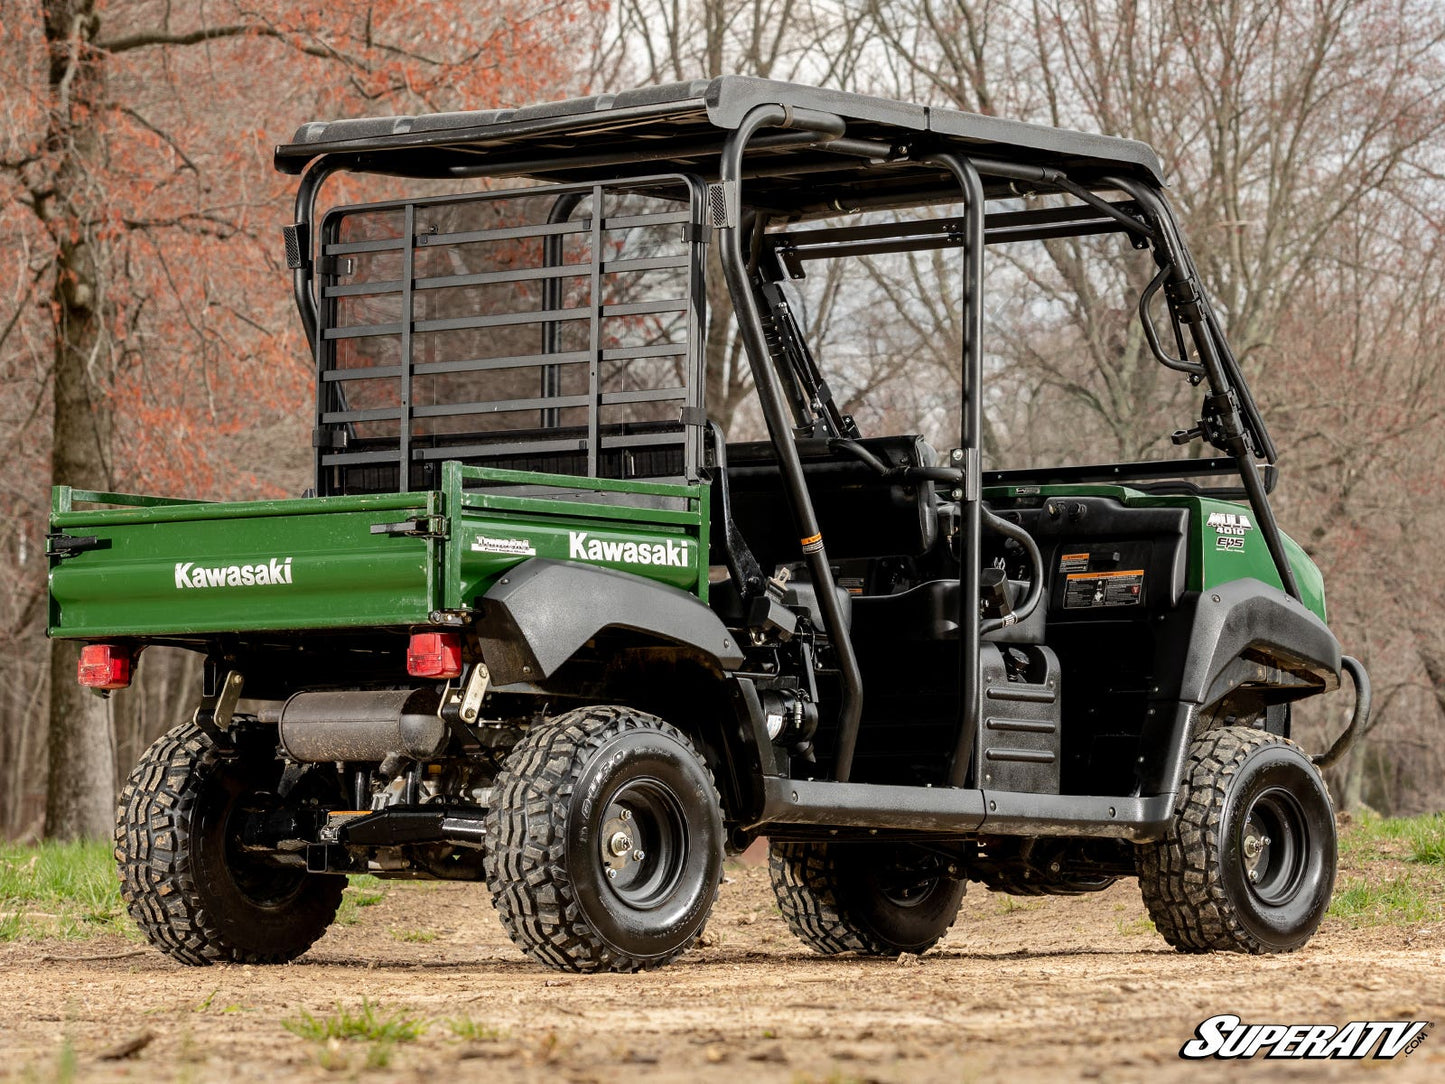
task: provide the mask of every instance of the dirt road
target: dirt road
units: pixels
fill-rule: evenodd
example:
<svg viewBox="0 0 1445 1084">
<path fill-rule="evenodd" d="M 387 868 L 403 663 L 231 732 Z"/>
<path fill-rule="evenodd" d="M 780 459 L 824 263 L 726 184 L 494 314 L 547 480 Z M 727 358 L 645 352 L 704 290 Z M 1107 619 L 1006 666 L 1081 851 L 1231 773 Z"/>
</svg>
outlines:
<svg viewBox="0 0 1445 1084">
<path fill-rule="evenodd" d="M 666 970 L 637 976 L 563 976 L 531 964 L 506 939 L 480 885 L 394 884 L 372 906 L 350 907 L 354 924 L 334 928 L 304 959 L 284 968 L 184 968 L 149 950 L 112 959 L 66 960 L 51 957 L 135 953 L 137 945 L 118 939 L 0 945 L 0 1079 L 83 1080 L 440 1080 L 871 1081 L 967 1081 L 1008 1073 L 1010 1080 L 1172 1080 L 1230 1069 L 1181 1061 L 1177 1052 L 1203 1018 L 1226 1011 L 1257 1023 L 1342 1023 L 1358 1019 L 1426 1019 L 1445 1025 L 1445 923 L 1361 927 L 1331 918 L 1308 948 L 1287 957 L 1183 956 L 1170 951 L 1151 929 L 1132 881 L 1090 897 L 1020 900 L 971 889 L 955 929 L 934 952 L 905 962 L 816 957 L 795 943 L 772 904 L 765 868 L 732 865 L 703 945 Z M 281 1024 L 305 1010 L 320 1017 L 359 1007 L 366 997 L 383 1017 L 400 1009 L 430 1024 L 420 1039 L 402 1044 L 317 1042 L 293 1036 Z M 1441 1027 L 1408 1057 L 1366 1063 L 1257 1061 L 1245 1067 L 1256 1077 L 1346 1079 L 1369 1069 L 1373 1081 L 1445 1080 L 1445 1027 Z M 129 1060 L 98 1060 L 109 1049 L 149 1033 L 150 1042 Z"/>
</svg>

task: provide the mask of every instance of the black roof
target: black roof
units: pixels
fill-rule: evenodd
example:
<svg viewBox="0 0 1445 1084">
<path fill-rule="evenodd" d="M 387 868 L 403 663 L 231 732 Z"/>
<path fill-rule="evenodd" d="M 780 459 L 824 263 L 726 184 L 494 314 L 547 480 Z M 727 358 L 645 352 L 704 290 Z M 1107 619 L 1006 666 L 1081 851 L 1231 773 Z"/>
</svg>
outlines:
<svg viewBox="0 0 1445 1084">
<path fill-rule="evenodd" d="M 276 147 L 275 164 L 279 171 L 297 175 L 321 155 L 350 170 L 424 177 L 483 175 L 541 177 L 576 182 L 631 173 L 693 172 L 712 179 L 724 139 L 755 106 L 772 104 L 833 114 L 846 121 L 848 138 L 908 149 L 912 156 L 950 151 L 1063 170 L 1082 184 L 1118 174 L 1162 185 L 1163 169 L 1153 149 L 1139 142 L 771 80 L 726 75 L 710 81 L 676 83 L 519 108 L 313 122 L 300 126 L 291 143 Z M 953 187 L 936 168 L 906 165 L 882 174 L 860 157 L 801 146 L 749 147 L 749 202 L 798 209 L 840 201 L 851 204 L 907 203 Z"/>
</svg>

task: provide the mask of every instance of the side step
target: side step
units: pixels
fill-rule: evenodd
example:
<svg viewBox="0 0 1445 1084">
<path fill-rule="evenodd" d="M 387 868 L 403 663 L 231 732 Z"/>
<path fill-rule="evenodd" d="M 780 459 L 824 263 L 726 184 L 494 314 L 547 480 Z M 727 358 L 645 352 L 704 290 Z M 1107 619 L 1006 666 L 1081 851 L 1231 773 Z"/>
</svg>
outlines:
<svg viewBox="0 0 1445 1084">
<path fill-rule="evenodd" d="M 770 827 L 803 826 L 907 830 L 937 834 L 984 834 L 1038 836 L 1084 836 L 1118 838 L 1140 841 L 1160 838 L 1172 819 L 1174 796 L 1110 797 L 1040 794 L 972 789 L 807 781 L 769 777 L 764 780 L 764 808 L 756 823 L 748 827 L 765 833 Z"/>
</svg>

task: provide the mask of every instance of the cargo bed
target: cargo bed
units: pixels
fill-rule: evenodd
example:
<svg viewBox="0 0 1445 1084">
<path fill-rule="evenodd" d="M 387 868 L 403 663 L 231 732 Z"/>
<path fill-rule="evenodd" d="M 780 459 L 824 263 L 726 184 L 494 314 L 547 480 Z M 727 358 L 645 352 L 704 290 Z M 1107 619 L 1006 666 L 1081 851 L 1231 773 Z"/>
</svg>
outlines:
<svg viewBox="0 0 1445 1084">
<path fill-rule="evenodd" d="M 206 633 L 404 627 L 437 623 L 447 615 L 468 611 L 507 570 L 532 557 L 584 561 L 636 574 L 707 599 L 708 490 L 703 486 L 609 480 L 474 467 L 445 463 L 441 489 L 410 493 L 219 503 L 54 488 L 51 520 L 49 635 L 64 638 L 165 638 Z M 76 509 L 76 504 L 105 504 L 113 507 Z"/>
</svg>

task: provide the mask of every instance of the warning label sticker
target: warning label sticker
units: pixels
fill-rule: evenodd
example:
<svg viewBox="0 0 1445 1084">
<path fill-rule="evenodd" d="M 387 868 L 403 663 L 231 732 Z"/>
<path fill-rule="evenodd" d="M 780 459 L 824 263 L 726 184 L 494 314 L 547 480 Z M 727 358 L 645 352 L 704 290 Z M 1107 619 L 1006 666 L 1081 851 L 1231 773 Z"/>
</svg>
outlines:
<svg viewBox="0 0 1445 1084">
<path fill-rule="evenodd" d="M 1104 572 L 1081 572 L 1067 575 L 1063 603 L 1064 609 L 1081 609 L 1137 605 L 1142 602 L 1143 594 L 1144 569 Z"/>
<path fill-rule="evenodd" d="M 1082 553 L 1062 554 L 1060 558 L 1060 572 L 1065 573 L 1083 571 L 1088 570 L 1091 555 L 1087 552 Z"/>
</svg>

